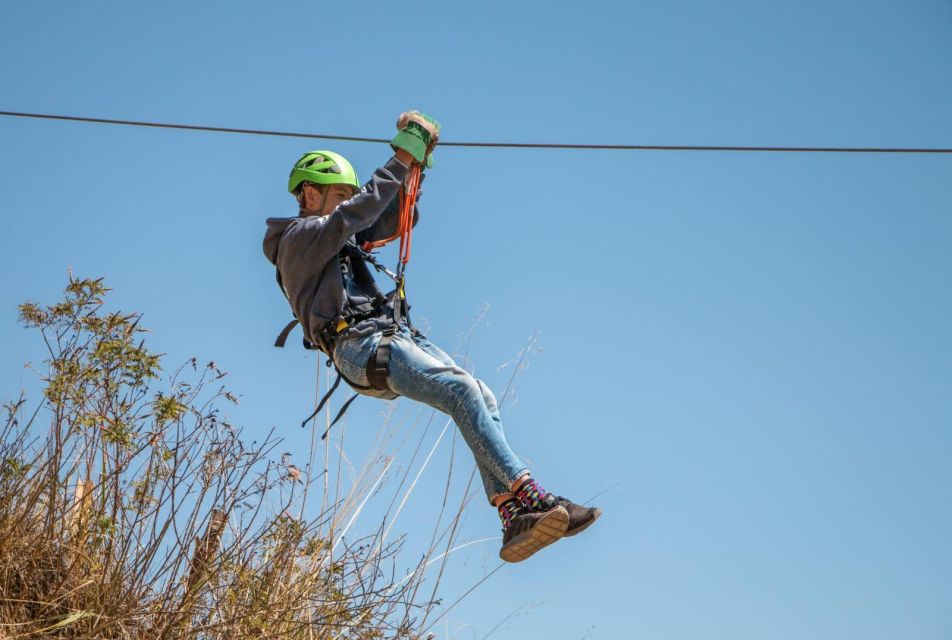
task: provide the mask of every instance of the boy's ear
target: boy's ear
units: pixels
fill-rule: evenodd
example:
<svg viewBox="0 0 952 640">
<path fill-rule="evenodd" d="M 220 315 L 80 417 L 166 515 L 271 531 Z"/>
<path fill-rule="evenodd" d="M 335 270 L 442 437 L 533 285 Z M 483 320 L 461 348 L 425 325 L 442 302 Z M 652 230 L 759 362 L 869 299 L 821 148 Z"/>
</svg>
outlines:
<svg viewBox="0 0 952 640">
<path fill-rule="evenodd" d="M 306 205 L 308 198 L 320 197 L 322 192 L 318 186 L 312 183 L 303 183 L 300 188 L 300 196 L 299 200 Z M 308 196 L 310 192 L 312 195 Z"/>
</svg>

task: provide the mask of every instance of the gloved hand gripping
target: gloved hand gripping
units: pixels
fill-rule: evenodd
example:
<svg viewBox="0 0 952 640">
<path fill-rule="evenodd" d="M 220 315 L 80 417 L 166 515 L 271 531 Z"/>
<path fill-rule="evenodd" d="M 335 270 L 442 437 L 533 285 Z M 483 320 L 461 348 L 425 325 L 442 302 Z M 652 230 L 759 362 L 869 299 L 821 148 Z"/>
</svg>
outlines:
<svg viewBox="0 0 952 640">
<path fill-rule="evenodd" d="M 440 132 L 440 125 L 436 120 L 418 111 L 410 111 L 402 113 L 397 122 L 398 132 L 391 142 L 391 146 L 395 149 L 402 149 L 409 153 L 419 164 L 425 162 L 428 168 L 432 166 L 432 151 L 438 140 Z"/>
</svg>

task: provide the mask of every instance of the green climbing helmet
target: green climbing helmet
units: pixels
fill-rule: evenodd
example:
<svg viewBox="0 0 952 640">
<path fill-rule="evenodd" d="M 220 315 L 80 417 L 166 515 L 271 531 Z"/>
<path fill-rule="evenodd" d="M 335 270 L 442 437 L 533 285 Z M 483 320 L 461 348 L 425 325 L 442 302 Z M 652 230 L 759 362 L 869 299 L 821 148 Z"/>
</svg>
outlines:
<svg viewBox="0 0 952 640">
<path fill-rule="evenodd" d="M 289 177 L 288 190 L 292 193 L 304 182 L 310 182 L 323 185 L 336 184 L 343 184 L 352 186 L 355 190 L 359 190 L 361 186 L 355 171 L 351 164 L 342 155 L 326 150 L 319 150 L 306 153 L 294 164 Z"/>
</svg>

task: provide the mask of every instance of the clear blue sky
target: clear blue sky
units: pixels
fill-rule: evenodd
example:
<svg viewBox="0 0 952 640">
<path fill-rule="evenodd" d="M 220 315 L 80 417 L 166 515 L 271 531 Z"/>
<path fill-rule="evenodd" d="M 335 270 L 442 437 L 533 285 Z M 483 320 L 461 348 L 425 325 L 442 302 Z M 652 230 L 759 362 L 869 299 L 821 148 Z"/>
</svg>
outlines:
<svg viewBox="0 0 952 640">
<path fill-rule="evenodd" d="M 441 149 L 427 181 L 408 286 L 417 320 L 448 348 L 486 302 L 491 309 L 468 346 L 478 374 L 501 394 L 511 369 L 500 369 L 538 328 L 542 350 L 520 376 L 518 400 L 503 412 L 510 438 L 549 488 L 580 500 L 626 478 L 599 500 L 606 515 L 591 531 L 497 574 L 450 614 L 440 637 L 481 638 L 521 603 L 542 603 L 490 637 L 737 639 L 950 638 L 952 627 L 952 157 L 940 156 L 787 155 L 520 151 Z M 0 109 L 388 137 L 401 110 L 419 107 L 443 121 L 446 140 L 507 140 L 678 144 L 952 146 L 952 5 L 947 1 L 806 2 L 358 3 L 6 3 L 0 11 Z M 284 189 L 290 164 L 315 141 L 0 119 L 0 272 L 0 394 L 5 400 L 32 383 L 21 362 L 41 357 L 41 344 L 16 324 L 16 305 L 25 299 L 56 301 L 70 267 L 80 276 L 106 276 L 117 307 L 143 312 L 170 364 L 192 355 L 220 362 L 243 403 L 229 415 L 255 438 L 274 425 L 296 452 L 307 444 L 297 424 L 313 401 L 315 357 L 298 349 L 274 350 L 270 342 L 289 314 L 260 248 L 265 216 L 294 214 L 294 203 Z M 450 602 L 496 562 L 494 541 L 457 557 L 442 593 Z M 397 526 L 408 533 L 408 564 L 413 562 L 442 487 L 426 487 Z M 357 464 L 365 457 L 382 405 L 364 399 L 347 423 L 348 455 Z M 389 155 L 381 144 L 336 144 L 365 177 Z M 477 504 L 464 525 L 466 539 L 495 535 L 499 526 L 492 511 Z M 409 422 L 417 409 L 404 403 L 399 409 Z M 399 439 L 420 434 L 409 424 Z"/>
</svg>

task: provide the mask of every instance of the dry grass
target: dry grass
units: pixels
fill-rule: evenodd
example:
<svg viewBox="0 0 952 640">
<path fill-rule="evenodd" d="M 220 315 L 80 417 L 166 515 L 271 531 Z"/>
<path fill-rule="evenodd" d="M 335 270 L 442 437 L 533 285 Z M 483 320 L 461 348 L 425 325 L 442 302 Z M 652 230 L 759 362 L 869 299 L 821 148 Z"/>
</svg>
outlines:
<svg viewBox="0 0 952 640">
<path fill-rule="evenodd" d="M 343 471 L 328 467 L 329 451 L 325 451 L 324 472 L 315 463 L 315 448 L 303 472 L 276 455 L 277 441 L 271 435 L 259 444 L 246 445 L 238 429 L 224 421 L 218 405 L 237 401 L 220 383 L 225 374 L 212 363 L 201 367 L 194 359 L 160 382 L 161 358 L 147 349 L 137 315 L 105 311 L 102 281 L 70 279 L 63 302 L 49 306 L 21 304 L 21 322 L 39 332 L 48 351 L 41 377 L 45 385 L 43 401 L 31 412 L 24 397 L 8 405 L 5 423 L 0 428 L 0 638 L 62 637 L 67 638 L 417 638 L 434 604 L 437 585 L 421 599 L 424 568 L 446 557 L 434 556 L 435 549 L 455 550 L 457 524 L 472 494 L 467 490 L 455 514 L 435 527 L 431 549 L 413 573 L 395 576 L 399 543 L 388 542 L 388 533 L 414 485 L 407 470 L 386 518 L 367 539 L 347 540 L 364 506 L 389 470 L 392 459 L 382 455 L 357 472 L 347 495 L 335 495 L 341 483 L 328 483 L 328 477 Z M 306 518 L 303 504 L 323 486 L 318 516 Z"/>
</svg>

